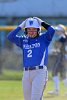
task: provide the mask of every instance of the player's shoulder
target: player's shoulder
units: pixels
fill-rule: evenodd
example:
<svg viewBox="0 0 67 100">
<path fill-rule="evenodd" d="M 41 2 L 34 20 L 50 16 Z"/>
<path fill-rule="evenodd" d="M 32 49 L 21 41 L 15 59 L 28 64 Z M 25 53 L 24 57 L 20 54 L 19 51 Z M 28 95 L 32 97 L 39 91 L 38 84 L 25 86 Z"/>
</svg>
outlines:
<svg viewBox="0 0 67 100">
<path fill-rule="evenodd" d="M 22 39 L 26 39 L 27 38 L 26 35 L 17 35 L 15 36 Z"/>
</svg>

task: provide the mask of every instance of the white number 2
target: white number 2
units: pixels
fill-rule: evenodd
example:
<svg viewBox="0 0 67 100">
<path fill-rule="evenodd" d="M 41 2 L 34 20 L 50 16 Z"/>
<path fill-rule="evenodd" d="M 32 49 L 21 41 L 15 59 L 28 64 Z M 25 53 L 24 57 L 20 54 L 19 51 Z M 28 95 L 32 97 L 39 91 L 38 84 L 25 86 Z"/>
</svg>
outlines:
<svg viewBox="0 0 67 100">
<path fill-rule="evenodd" d="M 28 50 L 27 53 L 28 51 L 27 57 L 32 57 L 32 50 Z"/>
</svg>

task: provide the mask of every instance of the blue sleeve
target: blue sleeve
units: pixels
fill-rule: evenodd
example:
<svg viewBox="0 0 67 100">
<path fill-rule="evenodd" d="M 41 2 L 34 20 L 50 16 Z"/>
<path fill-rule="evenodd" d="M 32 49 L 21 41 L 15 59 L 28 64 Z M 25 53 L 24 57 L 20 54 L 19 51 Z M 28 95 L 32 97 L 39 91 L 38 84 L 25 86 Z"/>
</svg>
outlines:
<svg viewBox="0 0 67 100">
<path fill-rule="evenodd" d="M 55 30 L 50 26 L 47 31 L 44 35 L 44 38 L 46 45 L 49 45 L 52 39 L 55 32 Z"/>
<path fill-rule="evenodd" d="M 8 40 L 16 44 L 16 45 L 21 47 L 22 43 L 22 37 L 21 36 L 17 36 L 17 34 L 21 29 L 22 28 L 18 27 L 17 28 L 11 31 L 7 36 Z"/>
</svg>

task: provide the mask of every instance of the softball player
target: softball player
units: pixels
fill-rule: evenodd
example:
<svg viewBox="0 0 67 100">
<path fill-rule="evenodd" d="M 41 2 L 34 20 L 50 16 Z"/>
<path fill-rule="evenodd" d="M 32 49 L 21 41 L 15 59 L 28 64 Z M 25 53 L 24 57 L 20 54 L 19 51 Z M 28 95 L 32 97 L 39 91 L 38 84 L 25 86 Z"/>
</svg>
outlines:
<svg viewBox="0 0 67 100">
<path fill-rule="evenodd" d="M 44 87 L 46 86 L 47 78 L 48 78 L 47 71 L 47 67 L 46 67 L 48 59 L 48 47 L 51 41 L 55 31 L 50 25 L 40 19 L 36 17 L 32 18 L 29 18 L 24 21 L 15 29 L 8 34 L 8 36 L 7 36 L 10 41 L 14 43 L 22 49 L 23 53 L 23 71 L 24 69 L 23 74 L 22 82 L 23 88 L 24 100 L 42 100 L 43 90 L 44 92 Z M 24 36 L 18 36 L 17 34 L 23 27 L 25 31 L 24 33 Z M 41 34 L 41 26 L 43 26 L 47 31 L 45 33 Z"/>
<path fill-rule="evenodd" d="M 65 31 L 65 26 L 64 26 L 60 24 L 59 24 L 56 29 L 58 31 L 56 31 L 59 36 L 58 40 L 56 42 L 55 40 L 55 45 L 53 45 L 57 48 L 59 48 L 59 52 L 56 52 L 57 54 L 55 62 L 53 66 L 52 73 L 53 80 L 54 84 L 54 91 L 49 91 L 48 93 L 52 95 L 58 95 L 59 91 L 59 79 L 58 72 L 60 72 L 60 75 L 64 83 L 66 90 L 67 92 L 67 80 L 66 74 L 67 72 L 66 68 L 67 66 L 65 66 L 66 61 L 67 63 L 67 57 L 66 59 L 67 53 L 67 49 L 66 51 L 67 43 L 67 35 Z M 67 95 L 67 93 L 66 91 L 65 95 Z"/>
</svg>

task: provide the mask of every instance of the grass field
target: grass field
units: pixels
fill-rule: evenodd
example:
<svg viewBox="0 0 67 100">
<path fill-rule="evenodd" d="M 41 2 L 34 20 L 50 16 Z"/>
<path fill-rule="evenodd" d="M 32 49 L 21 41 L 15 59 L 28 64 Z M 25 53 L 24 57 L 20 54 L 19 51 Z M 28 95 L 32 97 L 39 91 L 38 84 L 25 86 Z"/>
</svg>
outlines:
<svg viewBox="0 0 67 100">
<path fill-rule="evenodd" d="M 0 100 L 25 100 L 23 98 L 22 85 L 21 81 L 11 81 L 13 80 L 9 81 L 1 80 L 0 83 Z M 67 97 L 65 96 L 63 95 L 65 94 L 63 94 L 65 90 L 62 82 L 60 84 L 60 89 L 61 87 L 60 92 L 58 96 L 51 96 L 47 94 L 48 91 L 52 89 L 53 84 L 52 81 L 48 81 L 46 89 L 44 92 L 44 97 L 43 95 L 44 100 L 64 100 L 62 99 L 67 100 Z"/>
<path fill-rule="evenodd" d="M 22 76 L 22 71 L 18 71 L 4 70 L 2 74 L 1 76 L 0 74 L 0 100 L 25 100 L 23 99 L 22 84 L 22 80 L 21 82 Z M 49 72 L 49 79 L 50 79 L 47 83 L 46 90 L 44 92 L 44 97 L 43 95 L 44 100 L 67 100 L 67 96 L 64 96 L 65 90 L 64 86 L 61 80 L 60 83 L 60 91 L 58 96 L 51 96 L 47 94 L 48 92 L 49 91 L 53 89 L 53 83 L 51 79 L 51 75 Z"/>
</svg>

